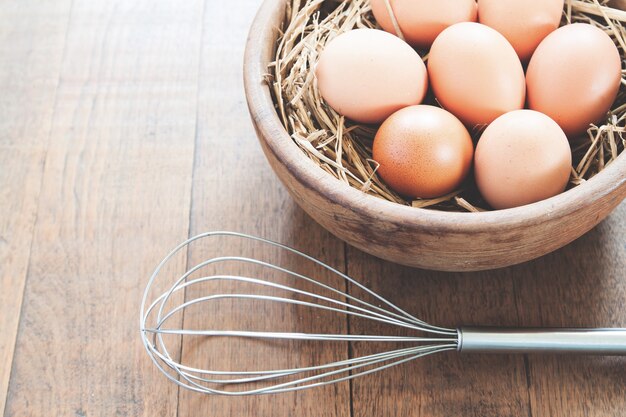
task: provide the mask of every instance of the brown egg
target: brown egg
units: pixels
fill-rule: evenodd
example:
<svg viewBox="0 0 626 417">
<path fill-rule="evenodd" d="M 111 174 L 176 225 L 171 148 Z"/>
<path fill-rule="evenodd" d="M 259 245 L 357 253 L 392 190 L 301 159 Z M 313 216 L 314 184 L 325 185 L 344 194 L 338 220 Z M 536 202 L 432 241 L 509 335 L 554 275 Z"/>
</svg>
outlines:
<svg viewBox="0 0 626 417">
<path fill-rule="evenodd" d="M 571 24 L 560 28 L 548 35 L 538 47 L 529 64 L 527 71 L 528 105 L 532 109 L 546 114 L 555 120 L 568 136 L 574 136 L 585 132 L 591 123 L 597 122 L 605 117 L 617 95 L 621 80 L 621 61 L 619 52 L 610 37 L 601 30 L 589 24 Z"/>
<path fill-rule="evenodd" d="M 341 34 L 327 44 L 321 54 L 315 70 L 319 91 L 328 104 L 339 113 L 353 120 L 364 123 L 380 123 L 394 112 L 404 107 L 421 103 L 426 93 L 428 86 L 426 68 L 421 58 L 408 44 L 397 37 L 383 31 L 371 29 L 358 29 Z"/>
<path fill-rule="evenodd" d="M 391 7 L 400 29 L 406 41 L 413 46 L 423 49 L 428 49 L 439 34 L 447 27 L 459 22 L 475 22 L 477 18 L 477 5 L 475 0 L 389 0 Z M 385 31 L 396 34 L 394 26 L 385 0 L 371 0 L 372 11 L 376 20 Z"/>
<path fill-rule="evenodd" d="M 536 202 L 557 195 L 565 189 L 570 176 L 572 160 L 570 147 L 566 136 L 558 124 L 544 114 L 530 110 L 519 110 L 505 114 L 494 121 L 483 133 L 477 145 L 475 156 L 475 177 L 480 193 L 491 206 L 496 209 L 511 208 Z"/>
<path fill-rule="evenodd" d="M 502 35 L 492 28 L 476 23 L 458 23 L 444 30 L 433 43 L 428 60 L 428 70 L 432 88 L 441 106 L 456 116 L 471 129 L 477 126 L 487 125 L 504 113 L 523 108 L 525 100 L 525 82 L 524 73 L 520 60 L 511 45 Z"/>
<path fill-rule="evenodd" d="M 547 35 L 558 28 L 563 12 L 564 0 L 478 0 L 479 22 L 495 29 L 509 41 L 523 62 L 528 62 L 536 48 Z"/>
<path fill-rule="evenodd" d="M 373 159 L 379 163 L 378 173 L 389 186 L 400 194 L 416 198 L 435 198 L 451 192 L 458 188 L 468 173 L 471 166 L 473 155 L 473 145 L 470 135 L 462 123 L 449 112 L 434 106 L 420 105 L 405 108 L 393 114 L 380 126 L 373 144 Z"/>
</svg>

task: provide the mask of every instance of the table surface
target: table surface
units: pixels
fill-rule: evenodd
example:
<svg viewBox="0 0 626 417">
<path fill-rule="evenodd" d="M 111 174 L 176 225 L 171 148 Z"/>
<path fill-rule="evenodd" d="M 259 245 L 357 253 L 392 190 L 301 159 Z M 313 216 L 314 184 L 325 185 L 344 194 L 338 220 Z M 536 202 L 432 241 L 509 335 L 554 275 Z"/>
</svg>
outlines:
<svg viewBox="0 0 626 417">
<path fill-rule="evenodd" d="M 248 117 L 242 86 L 242 56 L 248 28 L 261 1 L 143 0 L 7 0 L 0 3 L 0 407 L 5 416 L 140 416 L 246 415 L 401 416 L 624 416 L 626 408 L 626 358 L 513 355 L 504 356 L 440 354 L 332 387 L 281 395 L 239 398 L 210 397 L 183 391 L 160 375 L 144 353 L 137 326 L 140 299 L 149 274 L 166 252 L 186 237 L 204 231 L 222 229 L 247 232 L 289 244 L 342 269 L 426 321 L 454 327 L 458 323 L 513 326 L 626 327 L 626 207 L 624 203 L 600 226 L 565 248 L 536 261 L 503 270 L 466 274 L 416 270 L 380 261 L 342 243 L 305 216 L 273 174 L 263 156 Z M 342 351 L 292 353 L 327 357 L 354 355 L 365 348 L 356 344 Z M 328 326 L 367 332 L 362 323 L 338 318 Z M 225 352 L 223 360 L 249 363 L 256 360 L 252 354 L 233 359 Z M 183 356 L 195 355 L 184 341 Z"/>
</svg>

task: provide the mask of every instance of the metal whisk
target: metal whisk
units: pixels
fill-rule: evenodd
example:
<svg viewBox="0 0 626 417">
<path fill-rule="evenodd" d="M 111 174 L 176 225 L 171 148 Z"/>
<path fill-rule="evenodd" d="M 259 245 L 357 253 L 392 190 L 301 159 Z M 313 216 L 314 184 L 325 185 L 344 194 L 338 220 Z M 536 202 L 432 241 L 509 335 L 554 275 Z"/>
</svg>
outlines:
<svg viewBox="0 0 626 417">
<path fill-rule="evenodd" d="M 210 232 L 193 237 L 182 243 L 163 259 L 150 278 L 143 296 L 140 317 L 140 333 L 147 352 L 158 369 L 176 384 L 194 391 L 211 394 L 240 395 L 276 393 L 299 390 L 347 380 L 378 371 L 432 354 L 455 350 L 461 352 L 526 353 L 538 352 L 613 355 L 626 355 L 626 329 L 562 329 L 444 328 L 429 324 L 413 316 L 329 265 L 290 247 L 261 238 L 234 232 Z M 408 344 L 409 347 L 333 362 L 281 369 L 267 369 L 234 371 L 201 369 L 181 363 L 173 358 L 165 343 L 167 335 L 203 337 L 226 342 L 230 340 L 285 340 L 325 342 L 391 342 Z M 247 329 L 229 330 L 171 328 L 167 325 L 187 309 L 220 301 L 242 303 L 252 301 L 315 309 L 316 311 L 362 318 L 382 324 L 414 331 L 421 336 L 393 336 L 261 331 Z M 149 299 L 158 276 L 171 259 L 194 241 L 218 237 L 234 237 L 273 247 L 314 265 L 338 278 L 342 285 L 333 285 L 265 261 L 241 256 L 220 256 L 205 260 L 190 268 L 181 275 L 162 293 L 153 299 Z M 190 288 L 208 284 L 228 284 L 231 291 L 210 293 L 176 304 L 172 301 Z M 214 270 L 227 264 L 244 268 L 255 267 L 265 271 L 257 276 L 245 276 L 237 274 L 214 273 L 198 277 L 194 276 L 208 266 Z M 371 298 L 371 303 L 348 293 L 347 285 Z M 272 281 L 273 276 L 279 274 L 288 277 L 290 285 Z M 297 282 L 301 282 L 315 290 L 296 289 Z M 238 287 L 245 288 L 245 293 L 231 289 Z"/>
</svg>

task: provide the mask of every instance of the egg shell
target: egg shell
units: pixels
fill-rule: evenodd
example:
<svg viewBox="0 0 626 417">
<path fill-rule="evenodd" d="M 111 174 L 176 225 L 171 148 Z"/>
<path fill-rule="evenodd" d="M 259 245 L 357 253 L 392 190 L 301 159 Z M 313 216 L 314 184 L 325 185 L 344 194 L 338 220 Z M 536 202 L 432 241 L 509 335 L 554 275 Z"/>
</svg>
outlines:
<svg viewBox="0 0 626 417">
<path fill-rule="evenodd" d="M 473 144 L 469 133 L 462 123 L 450 113 L 440 108 L 426 105 L 406 107 L 393 114 L 380 127 L 373 142 L 373 159 L 379 163 L 378 174 L 391 188 L 403 195 L 418 198 L 435 198 L 451 192 L 458 188 L 467 175 L 471 167 L 473 156 Z"/>
<path fill-rule="evenodd" d="M 601 30 L 589 24 L 577 23 L 561 27 L 546 37 L 536 50 L 529 64 L 527 71 L 528 107 L 546 114 L 555 120 L 569 137 L 584 133 L 591 123 L 597 122 L 605 116 L 616 98 L 621 81 L 621 61 L 619 52 L 610 37 Z"/>
<path fill-rule="evenodd" d="M 428 60 L 428 68 L 431 85 L 435 95 L 442 107 L 454 114 L 471 129 L 477 126 L 487 125 L 504 113 L 523 108 L 525 101 L 525 82 L 524 73 L 520 60 L 512 47 L 504 37 L 494 29 L 478 23 L 458 23 L 444 30 L 433 43 Z"/>
<path fill-rule="evenodd" d="M 528 62 L 536 48 L 545 37 L 558 28 L 563 12 L 564 0 L 478 0 L 479 22 L 493 28 L 503 35 L 512 45 L 522 62 Z"/>
<path fill-rule="evenodd" d="M 339 113 L 353 120 L 364 123 L 380 123 L 397 110 L 407 106 L 421 103 L 428 89 L 428 79 L 425 65 L 420 57 L 411 46 L 397 37 L 381 30 L 369 29 L 358 29 L 343 33 L 329 42 L 322 51 L 315 70 L 318 88 L 325 101 Z"/>
<path fill-rule="evenodd" d="M 389 0 L 392 11 L 396 19 L 401 32 L 407 42 L 416 47 L 423 49 L 428 49 L 439 34 L 448 27 L 456 23 L 465 22 L 475 22 L 477 18 L 477 5 L 475 0 L 429 0 Z M 385 31 L 396 34 L 394 26 L 385 0 L 371 0 L 372 11 L 376 20 Z"/>
<path fill-rule="evenodd" d="M 530 110 L 519 110 L 505 114 L 494 121 L 483 133 L 476 148 L 475 157 L 475 178 L 480 193 L 494 209 L 505 209 L 533 203 L 557 195 L 565 189 L 570 176 L 572 160 L 568 139 L 557 123 L 544 114 Z"/>
</svg>

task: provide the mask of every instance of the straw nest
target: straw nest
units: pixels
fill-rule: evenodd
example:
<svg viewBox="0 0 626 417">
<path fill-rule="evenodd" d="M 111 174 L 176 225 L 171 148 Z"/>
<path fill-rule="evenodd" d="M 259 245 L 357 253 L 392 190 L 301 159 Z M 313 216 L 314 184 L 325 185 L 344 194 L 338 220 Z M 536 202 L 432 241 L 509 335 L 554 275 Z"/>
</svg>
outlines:
<svg viewBox="0 0 626 417">
<path fill-rule="evenodd" d="M 378 28 L 367 0 L 338 1 L 334 0 L 290 0 L 287 6 L 283 32 L 278 41 L 274 62 L 269 67 L 268 82 L 272 89 L 277 110 L 283 124 L 295 142 L 307 156 L 327 172 L 342 181 L 366 193 L 401 204 L 450 211 L 485 211 L 487 206 L 478 193 L 471 179 L 453 193 L 436 199 L 407 200 L 390 189 L 376 174 L 377 164 L 372 158 L 371 146 L 376 130 L 372 127 L 353 123 L 337 113 L 325 103 L 319 94 L 313 70 L 324 45 L 341 33 L 357 28 Z M 580 185 L 612 163 L 625 148 L 626 114 L 626 80 L 622 72 L 622 82 L 616 102 L 601 125 L 589 125 L 588 136 L 572 141 L 573 164 L 569 187 Z M 579 22 L 588 23 L 600 28 L 610 35 L 624 59 L 626 55 L 626 12 L 612 7 L 611 2 L 594 0 L 566 0 L 562 23 Z"/>
</svg>

